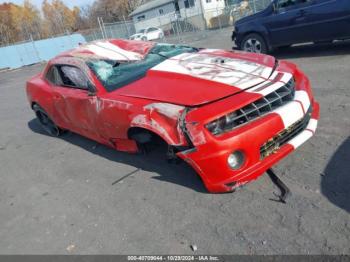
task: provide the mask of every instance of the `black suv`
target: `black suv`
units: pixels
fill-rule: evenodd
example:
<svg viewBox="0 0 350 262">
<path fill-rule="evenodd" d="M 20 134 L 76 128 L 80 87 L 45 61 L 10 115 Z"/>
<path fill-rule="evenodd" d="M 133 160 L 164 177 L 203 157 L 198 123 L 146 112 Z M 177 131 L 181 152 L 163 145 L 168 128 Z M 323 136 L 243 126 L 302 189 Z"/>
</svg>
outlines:
<svg viewBox="0 0 350 262">
<path fill-rule="evenodd" d="M 277 47 L 286 47 L 293 44 L 310 42 L 319 43 L 327 42 L 331 43 L 334 40 L 341 40 L 350 39 L 350 0 L 273 0 L 269 6 L 261 12 L 242 18 L 236 22 L 234 31 L 232 37 L 239 49 L 251 52 L 262 53 L 267 53 Z"/>
</svg>

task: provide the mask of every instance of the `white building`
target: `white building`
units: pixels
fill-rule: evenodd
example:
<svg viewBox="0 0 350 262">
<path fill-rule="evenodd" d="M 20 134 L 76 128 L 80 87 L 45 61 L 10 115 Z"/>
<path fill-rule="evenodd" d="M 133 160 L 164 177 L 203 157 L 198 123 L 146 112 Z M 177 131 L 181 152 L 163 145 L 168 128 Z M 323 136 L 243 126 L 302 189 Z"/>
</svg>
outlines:
<svg viewBox="0 0 350 262">
<path fill-rule="evenodd" d="M 137 31 L 149 27 L 160 27 L 166 30 L 171 29 L 172 22 L 185 20 L 193 26 L 199 28 L 204 28 L 209 26 L 211 18 L 221 15 L 225 6 L 225 0 L 154 0 L 140 6 L 130 14 L 134 22 Z"/>
</svg>

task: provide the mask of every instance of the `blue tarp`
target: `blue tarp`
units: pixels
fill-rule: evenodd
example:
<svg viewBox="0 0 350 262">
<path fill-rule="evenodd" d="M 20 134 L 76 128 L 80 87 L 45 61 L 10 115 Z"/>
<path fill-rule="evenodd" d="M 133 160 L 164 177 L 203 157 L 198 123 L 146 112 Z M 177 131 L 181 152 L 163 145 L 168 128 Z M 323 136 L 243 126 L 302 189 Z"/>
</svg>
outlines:
<svg viewBox="0 0 350 262">
<path fill-rule="evenodd" d="M 70 35 L 47 39 L 13 45 L 12 46 L 0 47 L 0 68 L 13 68 L 11 69 L 22 67 L 22 66 L 34 64 L 43 61 L 47 61 L 64 51 L 77 47 L 81 43 L 85 43 L 86 41 L 84 37 L 80 34 L 74 34 Z"/>
</svg>

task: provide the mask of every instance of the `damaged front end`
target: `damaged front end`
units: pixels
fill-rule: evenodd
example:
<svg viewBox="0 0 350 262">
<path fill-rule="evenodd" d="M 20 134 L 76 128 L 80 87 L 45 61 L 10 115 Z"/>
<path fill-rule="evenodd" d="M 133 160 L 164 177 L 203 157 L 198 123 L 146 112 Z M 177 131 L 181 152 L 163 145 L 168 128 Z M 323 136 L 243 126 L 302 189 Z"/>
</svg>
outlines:
<svg viewBox="0 0 350 262">
<path fill-rule="evenodd" d="M 314 135 L 319 117 L 319 105 L 314 99 L 312 95 L 309 81 L 304 74 L 295 68 L 291 82 L 287 81 L 278 88 L 273 89 L 262 96 L 252 92 L 243 92 L 209 104 L 194 108 L 185 108 L 179 119 L 179 127 L 183 133 L 186 140 L 186 146 L 183 150 L 176 153 L 176 155 L 191 165 L 200 176 L 209 192 L 217 193 L 231 192 L 247 183 L 256 179 Z"/>
</svg>

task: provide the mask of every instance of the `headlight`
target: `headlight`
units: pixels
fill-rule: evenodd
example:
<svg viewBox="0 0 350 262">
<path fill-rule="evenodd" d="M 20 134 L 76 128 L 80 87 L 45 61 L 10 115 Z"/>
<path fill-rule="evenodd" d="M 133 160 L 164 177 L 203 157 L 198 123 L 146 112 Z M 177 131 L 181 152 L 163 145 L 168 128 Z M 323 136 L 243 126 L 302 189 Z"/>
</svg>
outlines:
<svg viewBox="0 0 350 262">
<path fill-rule="evenodd" d="M 231 153 L 228 158 L 227 160 L 228 164 L 232 169 L 236 170 L 240 168 L 241 168 L 244 163 L 245 159 L 244 153 L 243 153 L 240 151 L 236 151 L 232 153 Z"/>
<path fill-rule="evenodd" d="M 226 130 L 232 129 L 236 124 L 235 121 L 236 120 L 238 115 L 236 112 L 232 112 L 214 121 L 213 121 L 206 125 L 206 127 L 213 135 L 217 135 L 222 133 Z"/>
</svg>

